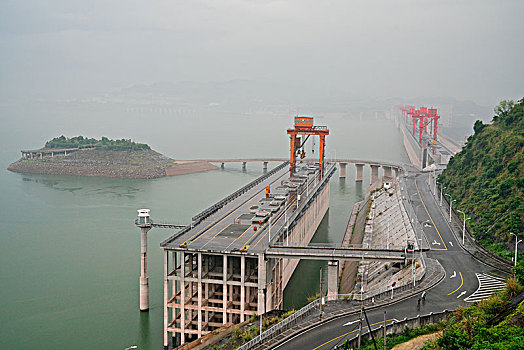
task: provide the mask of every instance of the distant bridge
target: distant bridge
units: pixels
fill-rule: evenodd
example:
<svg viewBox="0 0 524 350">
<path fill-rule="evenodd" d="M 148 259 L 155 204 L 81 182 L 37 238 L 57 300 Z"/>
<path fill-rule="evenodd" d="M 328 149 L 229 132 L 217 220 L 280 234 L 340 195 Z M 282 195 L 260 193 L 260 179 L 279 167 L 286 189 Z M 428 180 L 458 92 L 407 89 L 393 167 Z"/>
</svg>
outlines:
<svg viewBox="0 0 524 350">
<path fill-rule="evenodd" d="M 346 176 L 346 164 L 354 164 L 356 169 L 356 174 L 355 181 L 359 182 L 363 182 L 363 169 L 364 165 L 370 166 L 371 170 L 370 179 L 370 183 L 378 182 L 378 170 L 381 166 L 384 171 L 384 178 L 395 178 L 402 170 L 403 166 L 399 164 L 390 162 L 367 160 L 362 160 L 339 158 L 332 159 L 327 159 L 328 162 L 336 163 L 340 166 L 339 177 L 344 179 Z M 222 159 L 199 159 L 193 161 L 205 161 L 211 163 L 220 163 L 222 168 L 224 168 L 225 163 L 241 163 L 244 170 L 246 167 L 247 163 L 258 162 L 262 163 L 263 169 L 267 169 L 268 162 L 280 162 L 287 161 L 289 158 L 224 158 Z M 304 161 L 314 161 L 317 159 L 304 159 Z M 392 171 L 395 171 L 394 176 Z"/>
</svg>

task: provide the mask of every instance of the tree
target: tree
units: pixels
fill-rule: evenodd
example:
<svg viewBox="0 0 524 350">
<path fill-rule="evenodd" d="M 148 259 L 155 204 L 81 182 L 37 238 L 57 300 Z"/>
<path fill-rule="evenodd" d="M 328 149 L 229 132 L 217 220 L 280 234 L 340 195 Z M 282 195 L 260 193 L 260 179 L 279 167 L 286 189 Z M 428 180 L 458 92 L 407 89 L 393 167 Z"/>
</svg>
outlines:
<svg viewBox="0 0 524 350">
<path fill-rule="evenodd" d="M 495 116 L 494 115 L 493 121 L 495 121 L 499 118 L 503 118 L 508 115 L 511 110 L 515 105 L 514 101 L 512 100 L 502 100 L 499 104 L 499 105 L 494 108 Z"/>
</svg>

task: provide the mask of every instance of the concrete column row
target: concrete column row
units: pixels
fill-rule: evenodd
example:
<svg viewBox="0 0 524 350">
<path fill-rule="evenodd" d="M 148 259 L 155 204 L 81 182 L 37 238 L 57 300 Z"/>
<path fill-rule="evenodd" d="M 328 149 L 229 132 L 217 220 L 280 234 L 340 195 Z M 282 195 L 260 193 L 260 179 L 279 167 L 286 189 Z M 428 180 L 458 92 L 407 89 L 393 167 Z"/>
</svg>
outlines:
<svg viewBox="0 0 524 350">
<path fill-rule="evenodd" d="M 269 161 L 264 161 L 262 162 L 263 170 L 267 170 Z M 247 162 L 245 161 L 243 162 L 242 163 L 242 168 L 244 171 L 247 167 Z M 221 168 L 224 169 L 225 165 L 225 163 L 223 162 L 221 162 Z"/>
<path fill-rule="evenodd" d="M 370 178 L 370 182 L 373 183 L 379 180 L 378 170 L 381 166 L 384 170 L 384 178 L 389 179 L 394 178 L 398 176 L 399 172 L 398 168 L 395 168 L 391 166 L 382 165 L 374 164 L 370 164 L 371 171 Z M 356 174 L 355 181 L 358 182 L 363 182 L 363 168 L 365 164 L 361 163 L 355 163 Z M 346 178 L 346 167 L 348 163 L 343 162 L 339 162 L 339 178 Z M 394 177 L 393 175 L 392 170 L 396 171 Z"/>
</svg>

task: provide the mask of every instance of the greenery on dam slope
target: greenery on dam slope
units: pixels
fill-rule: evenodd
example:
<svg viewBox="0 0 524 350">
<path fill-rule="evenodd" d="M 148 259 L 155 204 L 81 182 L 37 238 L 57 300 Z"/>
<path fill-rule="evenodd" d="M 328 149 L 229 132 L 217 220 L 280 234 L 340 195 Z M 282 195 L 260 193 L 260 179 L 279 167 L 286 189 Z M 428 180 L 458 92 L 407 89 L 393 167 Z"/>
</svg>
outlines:
<svg viewBox="0 0 524 350">
<path fill-rule="evenodd" d="M 103 137 L 99 140 L 92 138 L 88 138 L 80 136 L 69 138 L 62 135 L 62 136 L 54 138 L 46 143 L 44 147 L 51 148 L 86 148 L 95 147 L 96 149 L 109 150 L 149 150 L 151 146 L 141 143 L 136 143 L 128 139 L 113 140 L 106 137 Z"/>
<path fill-rule="evenodd" d="M 452 204 L 471 218 L 468 223 L 477 241 L 489 249 L 502 256 L 509 259 L 513 258 L 515 237 L 509 233 L 519 234 L 519 239 L 524 239 L 523 229 L 524 207 L 523 199 L 524 175 L 524 98 L 515 104 L 511 101 L 502 101 L 495 109 L 495 114 L 491 124 L 484 124 L 478 120 L 474 125 L 474 134 L 468 138 L 467 142 L 461 152 L 452 157 L 447 167 L 437 180 L 445 186 L 444 192 L 449 193 L 456 202 Z M 524 259 L 522 253 L 518 259 L 521 263 Z M 518 268 L 524 268 L 520 263 Z"/>
</svg>

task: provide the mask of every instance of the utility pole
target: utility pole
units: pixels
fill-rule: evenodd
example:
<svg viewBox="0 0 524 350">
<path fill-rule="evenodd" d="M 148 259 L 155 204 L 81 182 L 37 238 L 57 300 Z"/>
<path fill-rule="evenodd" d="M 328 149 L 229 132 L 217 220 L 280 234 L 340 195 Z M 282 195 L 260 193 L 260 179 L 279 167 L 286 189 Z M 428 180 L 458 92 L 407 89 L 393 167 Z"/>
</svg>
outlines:
<svg viewBox="0 0 524 350">
<path fill-rule="evenodd" d="M 384 350 L 387 350 L 386 333 L 386 311 L 384 311 L 384 314 L 383 329 L 384 347 Z"/>
<path fill-rule="evenodd" d="M 322 318 L 322 285 L 323 287 L 322 278 L 322 267 L 320 267 L 320 285 L 319 290 L 320 288 L 319 310 L 320 310 L 319 317 L 320 321 Z"/>
<path fill-rule="evenodd" d="M 378 350 L 374 335 L 373 334 L 370 323 L 369 322 L 369 318 L 368 320 L 367 314 L 364 309 L 364 313 L 368 327 L 369 334 L 370 334 L 373 341 L 374 346 L 375 350 Z"/>
<path fill-rule="evenodd" d="M 360 349 L 361 347 L 362 331 L 363 315 L 364 305 L 362 297 L 361 299 L 361 306 L 359 322 L 359 327 L 358 344 L 358 348 Z"/>
</svg>

